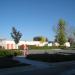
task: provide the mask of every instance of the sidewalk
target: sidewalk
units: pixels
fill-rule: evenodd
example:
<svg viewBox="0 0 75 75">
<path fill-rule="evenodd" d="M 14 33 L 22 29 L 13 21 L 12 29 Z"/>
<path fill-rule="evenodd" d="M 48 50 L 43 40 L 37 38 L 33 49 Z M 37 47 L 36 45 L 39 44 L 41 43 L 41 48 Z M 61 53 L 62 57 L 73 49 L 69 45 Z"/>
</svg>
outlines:
<svg viewBox="0 0 75 75">
<path fill-rule="evenodd" d="M 0 69 L 0 75 L 9 75 L 15 73 L 23 72 L 26 71 L 24 72 L 28 71 L 32 71 L 36 70 L 41 69 L 49 68 L 49 65 L 45 63 L 36 61 L 34 61 L 26 59 L 25 58 L 24 56 L 19 56 L 12 58 L 15 60 L 21 61 L 19 62 L 23 63 L 32 64 L 28 66 L 23 67 L 25 66 L 20 67 L 16 67 L 3 69 Z"/>
<path fill-rule="evenodd" d="M 24 63 L 30 64 L 34 67 L 35 67 L 39 69 L 45 68 L 49 68 L 50 64 L 45 62 L 36 61 L 27 59 L 23 56 L 19 56 L 12 58 L 15 60 L 21 61 L 19 62 Z"/>
<path fill-rule="evenodd" d="M 0 71 L 0 75 L 70 75 L 74 74 L 75 75 L 75 61 L 66 62 L 52 63 L 48 63 L 36 61 L 34 61 L 26 59 L 25 58 L 24 56 L 19 56 L 12 58 L 15 60 L 21 61 L 19 62 L 24 63 L 31 64 L 31 66 L 19 67 L 10 68 L 6 69 L 1 69 Z"/>
<path fill-rule="evenodd" d="M 36 69 L 39 73 L 38 69 L 39 70 L 42 72 L 43 70 L 45 74 L 47 72 L 48 73 L 49 71 L 50 75 L 52 72 L 52 75 L 58 75 L 56 74 L 63 75 L 70 75 L 74 74 L 75 75 L 75 61 L 62 62 L 56 63 L 49 63 L 36 61 L 25 59 L 25 57 L 21 56 L 17 56 L 19 57 L 13 58 L 21 62 L 22 63 L 27 63 L 32 65 L 33 66 L 33 70 L 31 71 L 35 70 L 36 71 Z M 34 73 L 33 72 L 33 74 L 34 74 Z M 38 73 L 36 73 L 36 74 L 37 74 Z"/>
</svg>

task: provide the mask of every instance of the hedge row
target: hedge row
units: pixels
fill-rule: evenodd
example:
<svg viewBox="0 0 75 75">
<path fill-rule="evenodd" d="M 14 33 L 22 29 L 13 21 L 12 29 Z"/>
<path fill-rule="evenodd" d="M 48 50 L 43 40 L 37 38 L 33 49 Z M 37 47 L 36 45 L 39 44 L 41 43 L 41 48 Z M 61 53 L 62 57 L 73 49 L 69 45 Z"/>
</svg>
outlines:
<svg viewBox="0 0 75 75">
<path fill-rule="evenodd" d="M 22 52 L 18 50 L 0 50 L 0 57 L 13 56 L 22 55 Z"/>
</svg>

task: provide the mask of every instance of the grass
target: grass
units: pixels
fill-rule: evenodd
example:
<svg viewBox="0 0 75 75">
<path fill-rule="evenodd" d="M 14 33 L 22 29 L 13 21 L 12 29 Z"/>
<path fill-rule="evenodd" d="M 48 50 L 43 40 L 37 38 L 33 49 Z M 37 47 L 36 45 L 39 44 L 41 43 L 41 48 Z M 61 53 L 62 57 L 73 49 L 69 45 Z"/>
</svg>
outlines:
<svg viewBox="0 0 75 75">
<path fill-rule="evenodd" d="M 0 57 L 0 69 L 6 68 L 17 67 L 24 66 L 28 66 L 30 64 L 23 64 L 18 61 L 14 60 L 10 57 Z"/>
<path fill-rule="evenodd" d="M 55 62 L 59 62 L 70 61 L 75 60 L 75 55 L 73 54 L 69 55 L 59 54 L 31 54 L 27 56 L 27 59 L 36 60 L 46 62 L 52 63 L 51 62 L 53 63 Z"/>
</svg>

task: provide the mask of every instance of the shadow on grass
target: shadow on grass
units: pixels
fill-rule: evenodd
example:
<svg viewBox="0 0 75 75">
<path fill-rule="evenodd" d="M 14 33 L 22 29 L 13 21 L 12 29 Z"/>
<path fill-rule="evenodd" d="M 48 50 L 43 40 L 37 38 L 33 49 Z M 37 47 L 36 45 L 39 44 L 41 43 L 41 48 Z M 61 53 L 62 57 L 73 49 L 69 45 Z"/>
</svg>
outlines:
<svg viewBox="0 0 75 75">
<path fill-rule="evenodd" d="M 75 54 L 70 53 L 66 54 L 68 53 L 58 52 L 60 53 L 50 54 L 46 53 L 42 54 L 31 54 L 26 57 L 28 59 L 41 61 L 53 63 L 52 62 L 54 63 L 55 62 L 62 62 L 75 60 Z"/>
</svg>

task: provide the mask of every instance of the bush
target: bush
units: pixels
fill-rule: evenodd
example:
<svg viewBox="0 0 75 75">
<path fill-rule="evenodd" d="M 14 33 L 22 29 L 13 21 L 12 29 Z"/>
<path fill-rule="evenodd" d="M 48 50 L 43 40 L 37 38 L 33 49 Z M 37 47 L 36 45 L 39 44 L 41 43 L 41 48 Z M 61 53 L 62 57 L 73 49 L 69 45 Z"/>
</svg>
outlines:
<svg viewBox="0 0 75 75">
<path fill-rule="evenodd" d="M 57 54 L 31 54 L 26 57 L 27 59 L 40 61 L 47 62 L 51 62 L 49 63 L 54 62 L 62 62 L 75 60 L 75 55 L 71 54 L 71 55 Z"/>
<path fill-rule="evenodd" d="M 66 46 L 59 46 L 60 49 L 66 49 Z"/>
<path fill-rule="evenodd" d="M 13 50 L 0 50 L 0 57 L 6 57 L 13 56 L 22 55 L 22 52 L 21 51 Z"/>
<path fill-rule="evenodd" d="M 72 43 L 70 47 L 66 47 L 65 49 L 65 47 L 62 49 L 69 50 L 75 50 L 75 43 L 73 43 L 73 45 Z"/>
<path fill-rule="evenodd" d="M 15 50 L 17 51 L 13 51 L 13 55 L 15 56 L 20 55 L 22 55 L 22 51 L 21 51 Z"/>
</svg>

